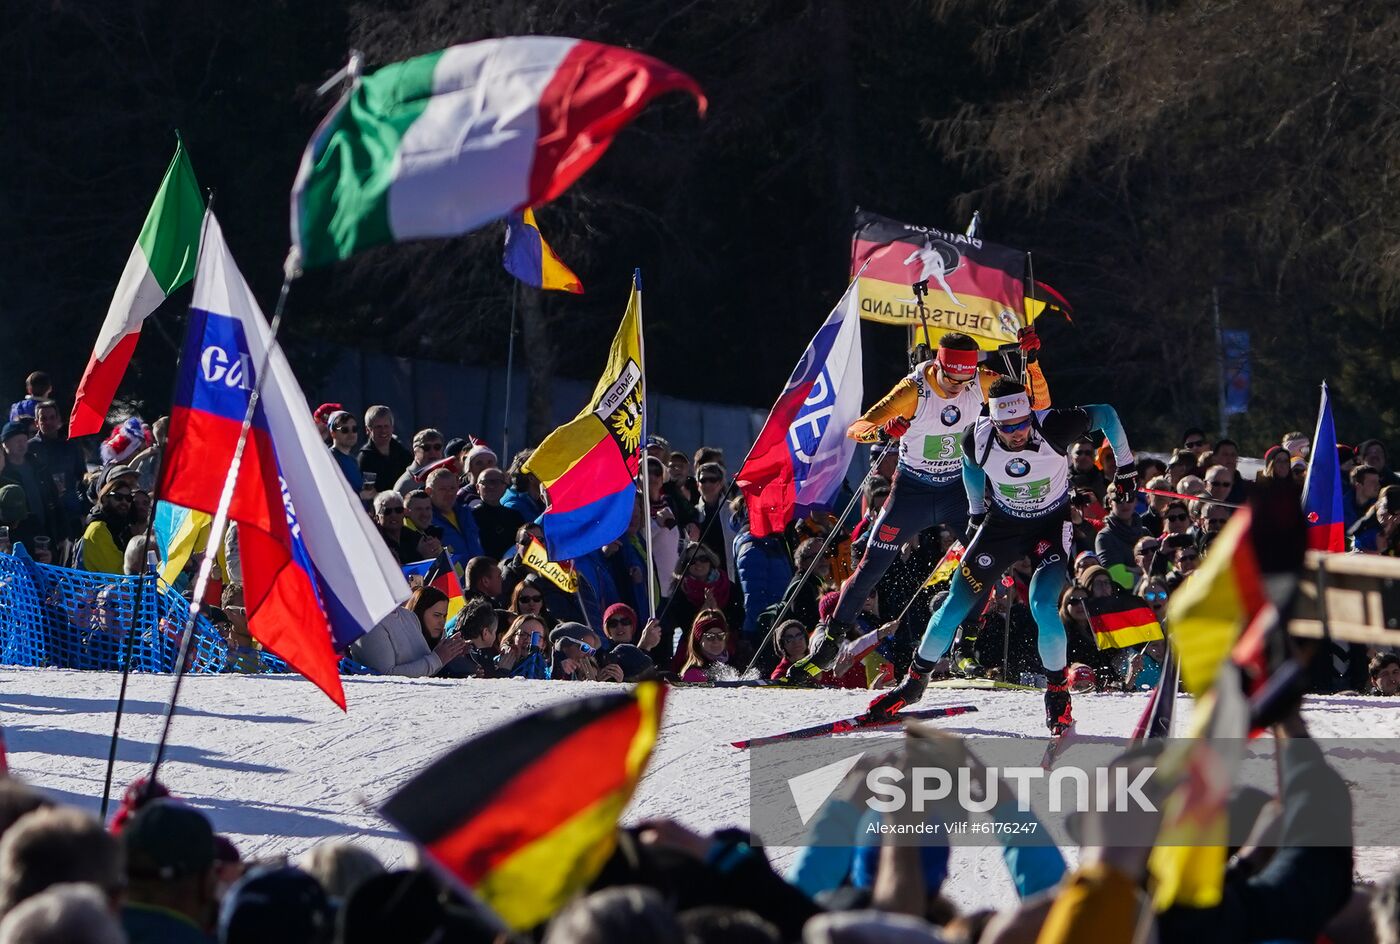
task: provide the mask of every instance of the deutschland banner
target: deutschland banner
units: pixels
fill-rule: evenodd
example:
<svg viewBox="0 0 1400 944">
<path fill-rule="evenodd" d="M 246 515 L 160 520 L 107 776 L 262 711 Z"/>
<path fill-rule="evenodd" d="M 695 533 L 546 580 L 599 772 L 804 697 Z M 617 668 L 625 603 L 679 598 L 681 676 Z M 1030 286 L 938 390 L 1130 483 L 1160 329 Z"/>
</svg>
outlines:
<svg viewBox="0 0 1400 944">
<path fill-rule="evenodd" d="M 618 821 L 647 765 L 658 734 L 665 688 L 649 681 L 630 692 L 584 697 L 532 713 L 463 743 L 416 776 L 380 806 L 382 815 L 409 835 L 443 869 L 472 890 L 514 930 L 527 930 L 542 923 L 595 878 L 613 851 Z"/>
<path fill-rule="evenodd" d="M 1091 626 L 1094 631 L 1099 649 L 1119 649 L 1164 638 L 1162 629 L 1152 609 L 1139 597 L 1128 595 L 1115 595 L 1105 598 L 1089 598 L 1087 604 Z"/>
<path fill-rule="evenodd" d="M 861 318 L 920 329 L 923 325 L 912 285 L 926 283 L 925 315 L 933 344 L 942 334 L 955 331 L 971 335 L 985 351 L 1016 341 L 1018 331 L 1046 308 L 1038 304 L 1028 320 L 1025 290 L 1026 258 L 1023 252 L 964 235 L 902 223 L 870 212 L 856 211 L 852 253 L 852 276 L 869 263 L 858 282 Z"/>
<path fill-rule="evenodd" d="M 560 590 L 567 593 L 574 593 L 578 591 L 578 576 L 571 563 L 551 561 L 545 548 L 538 540 L 532 537 L 523 557 L 523 561 L 527 567 L 544 577 Z"/>
</svg>

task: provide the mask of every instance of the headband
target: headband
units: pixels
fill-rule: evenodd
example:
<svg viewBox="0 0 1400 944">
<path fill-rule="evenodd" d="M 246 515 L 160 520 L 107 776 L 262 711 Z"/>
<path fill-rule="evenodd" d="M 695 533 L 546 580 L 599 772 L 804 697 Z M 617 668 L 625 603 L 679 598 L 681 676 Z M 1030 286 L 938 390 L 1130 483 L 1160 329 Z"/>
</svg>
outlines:
<svg viewBox="0 0 1400 944">
<path fill-rule="evenodd" d="M 1001 397 L 994 398 L 989 401 L 991 418 L 994 422 L 1003 423 L 1019 421 L 1029 416 L 1031 412 L 1029 399 L 1026 393 L 1022 391 L 1017 393 Z"/>
<path fill-rule="evenodd" d="M 967 351 L 951 349 L 939 346 L 937 354 L 937 363 L 946 371 L 965 374 L 975 372 L 979 361 L 980 351 L 976 350 Z"/>
</svg>

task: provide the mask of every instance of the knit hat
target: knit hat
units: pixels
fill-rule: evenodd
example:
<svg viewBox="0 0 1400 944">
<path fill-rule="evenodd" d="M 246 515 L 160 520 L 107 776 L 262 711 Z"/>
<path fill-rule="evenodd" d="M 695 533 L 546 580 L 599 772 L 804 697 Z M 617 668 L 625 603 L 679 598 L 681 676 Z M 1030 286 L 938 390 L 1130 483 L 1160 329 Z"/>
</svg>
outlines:
<svg viewBox="0 0 1400 944">
<path fill-rule="evenodd" d="M 138 451 L 154 441 L 149 428 L 138 416 L 132 416 L 114 428 L 108 438 L 102 444 L 99 451 L 102 462 L 106 465 L 123 463 Z M 8 438 L 8 424 L 4 431 L 0 431 L 0 439 Z"/>
<path fill-rule="evenodd" d="M 14 484 L 7 484 L 0 488 L 0 523 L 11 525 L 22 521 L 29 516 L 27 502 L 27 497 L 22 487 Z"/>
<path fill-rule="evenodd" d="M 829 591 L 821 596 L 818 602 L 818 614 L 819 618 L 825 620 L 830 618 L 834 612 L 841 594 L 837 591 Z"/>
<path fill-rule="evenodd" d="M 692 634 L 697 641 L 707 630 L 717 628 L 728 631 L 727 623 L 721 615 L 712 612 L 697 617 L 692 627 Z"/>
<path fill-rule="evenodd" d="M 314 419 L 327 425 L 331 425 L 330 418 L 335 412 L 343 411 L 342 403 L 328 402 L 320 405 L 313 410 L 312 415 Z"/>
<path fill-rule="evenodd" d="M 608 659 L 622 668 L 624 674 L 623 681 L 628 682 L 634 681 L 640 676 L 650 670 L 655 668 L 655 662 L 642 650 L 633 644 L 621 644 L 614 647 L 608 654 Z"/>
<path fill-rule="evenodd" d="M 5 442 L 14 436 L 21 435 L 28 437 L 29 433 L 26 425 L 18 421 L 13 420 L 5 423 L 2 429 L 0 427 L 0 442 Z"/>
<path fill-rule="evenodd" d="M 629 605 L 622 603 L 614 603 L 605 610 L 603 616 L 604 625 L 606 626 L 608 622 L 616 616 L 624 616 L 630 619 L 635 628 L 638 624 L 638 618 L 636 612 Z"/>
<path fill-rule="evenodd" d="M 550 631 L 549 636 L 551 644 L 557 647 L 564 641 L 570 641 L 582 645 L 588 645 L 586 637 L 590 635 L 594 635 L 590 629 L 582 623 L 571 621 L 566 621 L 558 624 Z"/>
</svg>

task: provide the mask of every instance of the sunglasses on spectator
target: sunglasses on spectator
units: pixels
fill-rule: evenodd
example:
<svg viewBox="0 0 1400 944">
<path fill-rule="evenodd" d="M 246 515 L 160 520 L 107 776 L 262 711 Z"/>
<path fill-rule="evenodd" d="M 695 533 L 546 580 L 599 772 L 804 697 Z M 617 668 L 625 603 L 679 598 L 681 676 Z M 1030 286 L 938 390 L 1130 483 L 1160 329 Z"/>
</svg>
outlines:
<svg viewBox="0 0 1400 944">
<path fill-rule="evenodd" d="M 396 514 L 405 514 L 405 507 L 401 505 L 397 506 L 386 506 L 381 510 L 381 514 L 385 515 Z"/>
<path fill-rule="evenodd" d="M 698 481 L 702 484 L 714 484 L 719 483 L 723 480 L 719 477 L 710 476 L 700 477 Z"/>
<path fill-rule="evenodd" d="M 1149 603 L 1161 603 L 1167 600 L 1168 595 L 1165 591 L 1157 590 L 1144 592 L 1144 599 Z"/>
<path fill-rule="evenodd" d="M 1210 487 L 1214 488 L 1218 487 L 1229 488 L 1233 485 L 1232 481 L 1226 480 L 1215 480 L 1207 483 Z"/>
<path fill-rule="evenodd" d="M 1200 447 L 1206 445 L 1206 440 L 1195 440 L 1193 441 L 1184 442 L 1184 446 L 1189 449 Z"/>
<path fill-rule="evenodd" d="M 1170 521 L 1179 521 L 1188 520 L 1189 516 L 1184 513 L 1179 513 L 1175 514 L 1167 514 L 1166 519 Z"/>
<path fill-rule="evenodd" d="M 525 595 L 523 594 L 517 597 L 517 602 L 523 604 L 533 604 L 542 602 L 542 596 L 538 595 Z M 609 625 L 612 625 L 612 621 L 609 621 Z"/>
<path fill-rule="evenodd" d="M 1086 598 L 1084 597 L 1077 596 L 1069 598 L 1069 605 L 1072 606 L 1079 605 L 1081 606 L 1085 604 Z"/>
<path fill-rule="evenodd" d="M 1031 424 L 1031 418 L 1029 416 L 1020 421 L 999 423 L 994 421 L 993 424 L 998 431 L 1005 433 L 1014 433 L 1026 428 Z"/>
<path fill-rule="evenodd" d="M 117 499 L 128 502 L 132 501 L 132 493 L 128 492 L 122 492 L 114 491 L 109 493 L 109 498 Z"/>
<path fill-rule="evenodd" d="M 711 641 L 722 641 L 727 639 L 727 632 L 720 630 L 705 631 L 702 635 L 702 640 Z"/>
<path fill-rule="evenodd" d="M 337 432 L 358 432 L 358 427 L 353 425 L 349 426 L 338 426 L 332 428 Z"/>
<path fill-rule="evenodd" d="M 606 626 L 610 627 L 616 627 L 628 625 L 632 625 L 632 619 L 625 617 L 616 617 L 610 618 L 606 621 Z"/>
</svg>

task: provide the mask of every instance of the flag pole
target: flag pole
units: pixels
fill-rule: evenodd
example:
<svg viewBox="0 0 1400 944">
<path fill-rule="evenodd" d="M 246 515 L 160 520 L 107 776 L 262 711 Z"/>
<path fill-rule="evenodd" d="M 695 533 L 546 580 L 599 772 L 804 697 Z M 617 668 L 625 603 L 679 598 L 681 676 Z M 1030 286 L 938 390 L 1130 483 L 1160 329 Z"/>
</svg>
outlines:
<svg viewBox="0 0 1400 944">
<path fill-rule="evenodd" d="M 509 435 L 511 392 L 513 373 L 514 342 L 516 330 L 517 301 L 519 290 L 519 279 L 513 279 L 512 299 L 508 346 L 505 402 L 503 426 L 502 453 L 508 464 L 510 460 Z"/>
<path fill-rule="evenodd" d="M 202 601 L 229 516 L 229 512 L 238 475 L 272 354 L 277 347 L 277 339 L 292 281 L 301 274 L 299 254 L 291 248 L 283 265 L 284 276 L 270 325 L 267 344 L 257 370 L 230 464 L 212 522 L 203 558 L 192 587 L 189 614 L 182 631 L 174 677 L 160 735 L 155 748 L 149 780 L 155 782 L 162 763 L 186 668 L 193 632 L 202 607 Z M 212 214 L 206 211 L 205 229 Z"/>
<path fill-rule="evenodd" d="M 642 362 L 640 366 L 642 387 L 642 421 L 639 437 L 640 459 L 643 487 L 644 514 L 646 523 L 645 535 L 648 577 L 654 573 L 654 561 L 649 476 L 649 466 L 645 443 L 647 428 L 646 377 L 644 335 L 642 317 L 642 282 L 641 271 L 639 267 L 634 270 L 634 289 L 637 295 L 637 315 L 638 351 Z M 656 579 L 647 579 L 649 614 L 656 615 Z"/>
<path fill-rule="evenodd" d="M 1222 438 L 1228 438 L 1228 428 L 1229 420 L 1227 394 L 1226 361 L 1220 315 L 1220 307 L 1218 286 L 1212 286 L 1212 301 L 1213 327 L 1217 346 L 1218 404 L 1220 419 L 1220 429 Z"/>
<path fill-rule="evenodd" d="M 155 469 L 156 475 L 151 494 L 151 508 L 143 537 L 147 551 L 146 569 L 140 574 L 133 602 L 133 615 L 123 649 L 122 675 L 116 707 L 98 819 L 105 824 L 110 802 L 110 791 L 113 778 L 132 660 L 134 653 L 137 623 L 141 616 L 145 587 L 150 582 L 152 593 L 159 594 L 158 578 L 155 569 L 150 566 L 151 544 L 154 534 L 154 520 L 160 493 L 160 464 L 165 459 L 163 449 Z M 201 226 L 200 242 L 196 253 L 195 272 L 204 251 L 204 231 L 207 227 L 208 212 L 214 204 L 214 194 L 211 189 L 207 194 L 205 225 Z M 177 354 L 174 385 L 178 387 L 184 351 L 182 346 Z M 177 145 L 183 147 L 184 141 L 176 129 Z"/>
</svg>

